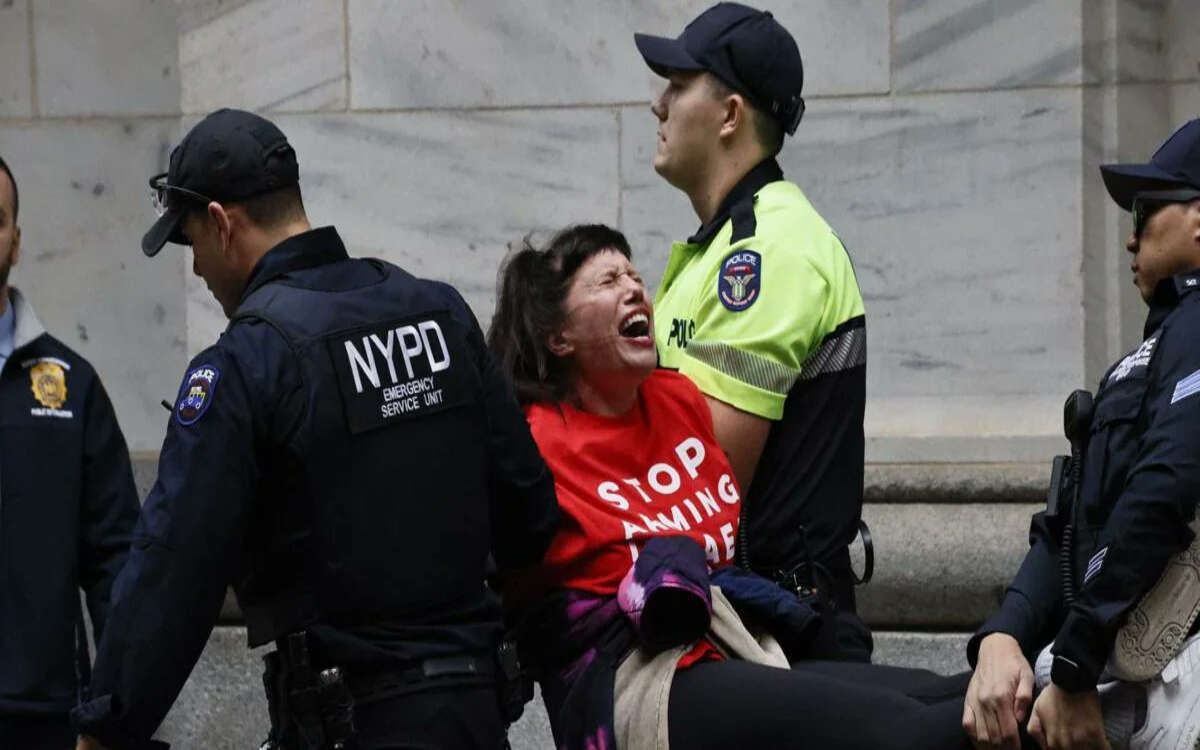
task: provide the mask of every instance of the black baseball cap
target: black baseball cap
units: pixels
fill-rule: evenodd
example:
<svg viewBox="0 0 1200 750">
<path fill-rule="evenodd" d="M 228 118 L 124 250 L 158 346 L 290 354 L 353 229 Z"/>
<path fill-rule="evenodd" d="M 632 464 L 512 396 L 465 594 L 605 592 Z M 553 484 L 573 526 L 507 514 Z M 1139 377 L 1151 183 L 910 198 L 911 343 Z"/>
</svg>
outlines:
<svg viewBox="0 0 1200 750">
<path fill-rule="evenodd" d="M 710 7 L 689 23 L 677 39 L 635 33 L 636 46 L 651 69 L 664 78 L 672 71 L 707 71 L 747 98 L 759 109 L 775 117 L 789 134 L 794 133 L 806 107 L 801 96 L 804 75 L 800 52 L 792 36 L 770 13 L 732 2 L 723 2 Z"/>
<path fill-rule="evenodd" d="M 187 244 L 179 227 L 189 206 L 211 202 L 233 203 L 299 183 L 297 156 L 285 136 L 273 123 L 253 113 L 232 109 L 221 109 L 210 114 L 192 128 L 170 155 L 168 172 L 151 178 L 150 183 L 160 217 L 143 237 L 142 248 L 147 257 L 156 255 L 165 243 Z"/>
<path fill-rule="evenodd" d="M 1178 129 L 1163 143 L 1146 164 L 1113 164 L 1100 166 L 1105 186 L 1113 199 L 1124 211 L 1132 210 L 1132 203 L 1137 194 L 1142 192 L 1189 188 L 1200 190 L 1200 119 L 1193 119 Z"/>
</svg>

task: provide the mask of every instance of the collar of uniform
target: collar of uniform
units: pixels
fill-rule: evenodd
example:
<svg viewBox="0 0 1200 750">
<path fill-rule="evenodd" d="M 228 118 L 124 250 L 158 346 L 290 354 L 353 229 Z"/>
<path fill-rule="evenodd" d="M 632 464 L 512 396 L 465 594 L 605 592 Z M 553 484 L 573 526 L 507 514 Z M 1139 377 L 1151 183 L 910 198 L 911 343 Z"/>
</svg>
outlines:
<svg viewBox="0 0 1200 750">
<path fill-rule="evenodd" d="M 1177 274 L 1171 278 L 1178 298 L 1194 291 L 1200 290 L 1200 268 Z"/>
<path fill-rule="evenodd" d="M 310 230 L 290 237 L 269 250 L 259 261 L 252 272 L 241 297 L 243 301 L 253 292 L 270 281 L 288 273 L 344 260 L 349 257 L 345 247 L 335 228 L 330 226 Z"/>
<path fill-rule="evenodd" d="M 46 333 L 45 329 L 25 296 L 14 287 L 9 287 L 9 299 L 15 318 L 15 324 L 13 334 L 13 351 L 20 349 Z"/>
<path fill-rule="evenodd" d="M 769 157 L 753 168 L 740 180 L 723 200 L 713 218 L 705 224 L 692 236 L 688 238 L 687 243 L 701 245 L 707 243 L 717 232 L 729 218 L 734 206 L 746 200 L 753 200 L 754 195 L 767 184 L 783 179 L 783 172 L 777 161 L 773 157 Z"/>
<path fill-rule="evenodd" d="M 1200 291 L 1200 269 L 1193 269 L 1162 280 L 1157 284 L 1150 305 L 1150 311 L 1144 329 L 1144 337 L 1147 337 L 1160 326 L 1169 313 L 1176 307 L 1184 296 L 1196 291 Z"/>
</svg>

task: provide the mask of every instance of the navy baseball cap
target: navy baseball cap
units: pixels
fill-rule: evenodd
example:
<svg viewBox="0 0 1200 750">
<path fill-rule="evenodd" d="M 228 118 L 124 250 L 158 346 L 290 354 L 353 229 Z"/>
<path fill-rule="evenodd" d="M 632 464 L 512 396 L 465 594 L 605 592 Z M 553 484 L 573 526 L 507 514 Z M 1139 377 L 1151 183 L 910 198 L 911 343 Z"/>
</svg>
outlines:
<svg viewBox="0 0 1200 750">
<path fill-rule="evenodd" d="M 756 107 L 777 119 L 789 135 L 794 133 L 806 107 L 801 95 L 803 84 L 803 67 L 799 50 L 792 36 L 770 13 L 732 2 L 723 2 L 710 7 L 689 23 L 677 39 L 635 33 L 636 46 L 651 69 L 664 78 L 672 71 L 707 71 L 750 100 Z"/>
<path fill-rule="evenodd" d="M 1100 166 L 1105 186 L 1113 199 L 1123 210 L 1130 211 L 1135 197 L 1140 192 L 1186 188 L 1200 189 L 1200 119 L 1193 119 L 1181 127 L 1164 142 L 1146 164 L 1113 164 Z"/>
<path fill-rule="evenodd" d="M 151 178 L 152 196 L 160 217 L 143 237 L 142 248 L 147 257 L 156 255 L 165 243 L 188 244 L 179 228 L 189 207 L 210 202 L 233 203 L 299 183 L 297 156 L 283 133 L 271 122 L 253 113 L 231 109 L 221 109 L 210 114 L 192 128 L 170 155 L 168 172 Z"/>
</svg>

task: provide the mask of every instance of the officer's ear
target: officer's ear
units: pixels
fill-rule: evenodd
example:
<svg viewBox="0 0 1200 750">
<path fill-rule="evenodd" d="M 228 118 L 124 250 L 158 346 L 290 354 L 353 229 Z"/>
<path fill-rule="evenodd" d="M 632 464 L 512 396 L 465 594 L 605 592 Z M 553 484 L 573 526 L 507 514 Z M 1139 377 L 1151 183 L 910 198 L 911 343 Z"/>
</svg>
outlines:
<svg viewBox="0 0 1200 750">
<path fill-rule="evenodd" d="M 9 262 L 11 267 L 16 265 L 19 259 L 21 244 L 21 229 L 19 225 L 13 226 L 13 237 Z"/>
<path fill-rule="evenodd" d="M 740 128 L 744 128 L 750 124 L 748 121 L 749 115 L 747 102 L 741 94 L 734 92 L 726 96 L 722 100 L 724 116 L 719 134 L 722 139 L 731 139 Z"/>
<path fill-rule="evenodd" d="M 561 331 L 550 334 L 547 340 L 547 347 L 553 355 L 560 357 L 567 357 L 573 354 L 575 350 L 573 344 L 568 341 Z"/>
<path fill-rule="evenodd" d="M 207 209 L 208 215 L 213 222 L 221 242 L 221 247 L 223 252 L 227 250 L 230 246 L 230 240 L 232 232 L 232 222 L 228 213 L 220 203 L 213 201 L 208 204 Z"/>
<path fill-rule="evenodd" d="M 1195 245 L 1200 246 L 1200 200 L 1194 200 L 1188 206 L 1185 214 L 1188 224 L 1188 231 Z"/>
</svg>

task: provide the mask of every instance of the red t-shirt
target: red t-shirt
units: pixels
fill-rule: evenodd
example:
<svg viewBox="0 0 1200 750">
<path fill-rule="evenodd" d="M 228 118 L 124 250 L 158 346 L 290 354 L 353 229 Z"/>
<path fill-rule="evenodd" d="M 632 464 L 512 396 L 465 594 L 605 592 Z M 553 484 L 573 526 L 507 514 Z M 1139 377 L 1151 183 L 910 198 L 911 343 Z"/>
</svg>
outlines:
<svg viewBox="0 0 1200 750">
<path fill-rule="evenodd" d="M 716 568 L 733 563 L 741 497 L 729 462 L 714 436 L 710 411 L 700 391 L 684 376 L 670 370 L 656 370 L 641 384 L 636 405 L 625 415 L 607 418 L 562 405 L 533 404 L 525 408 L 533 437 L 555 478 L 558 501 L 564 516 L 536 579 L 546 588 L 565 586 L 614 596 L 619 583 L 635 560 L 640 545 L 653 536 L 684 535 L 696 540 L 705 550 L 710 566 Z"/>
</svg>

